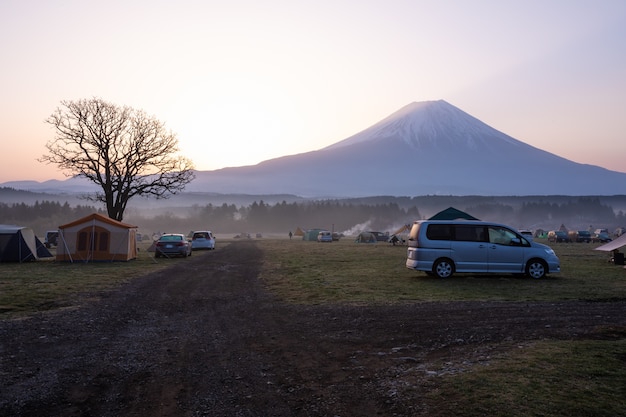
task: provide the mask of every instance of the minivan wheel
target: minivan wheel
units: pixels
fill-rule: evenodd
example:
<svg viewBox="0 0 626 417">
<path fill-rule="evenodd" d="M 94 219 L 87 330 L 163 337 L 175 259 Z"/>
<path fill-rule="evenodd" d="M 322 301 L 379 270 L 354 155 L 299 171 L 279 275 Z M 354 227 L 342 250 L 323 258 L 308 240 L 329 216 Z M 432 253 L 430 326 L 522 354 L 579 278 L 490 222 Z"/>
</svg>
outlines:
<svg viewBox="0 0 626 417">
<path fill-rule="evenodd" d="M 534 259 L 529 261 L 526 267 L 526 274 L 530 277 L 536 279 L 540 279 L 546 276 L 547 266 L 543 260 Z"/>
<path fill-rule="evenodd" d="M 453 264 L 450 260 L 446 259 L 437 260 L 433 266 L 433 272 L 437 277 L 441 278 L 445 278 L 449 277 L 453 274 L 454 270 Z"/>
</svg>

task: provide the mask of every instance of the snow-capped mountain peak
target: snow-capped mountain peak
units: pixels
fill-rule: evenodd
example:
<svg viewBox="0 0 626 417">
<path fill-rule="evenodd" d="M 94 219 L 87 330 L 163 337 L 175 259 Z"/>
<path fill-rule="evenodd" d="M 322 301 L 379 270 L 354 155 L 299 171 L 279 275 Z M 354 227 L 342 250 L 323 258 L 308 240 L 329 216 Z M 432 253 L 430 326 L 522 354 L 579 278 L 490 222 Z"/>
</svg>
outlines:
<svg viewBox="0 0 626 417">
<path fill-rule="evenodd" d="M 415 102 L 409 104 L 372 126 L 346 139 L 325 148 L 327 150 L 369 142 L 379 141 L 400 140 L 415 149 L 437 149 L 444 150 L 464 148 L 471 150 L 490 148 L 489 142 L 497 135 L 499 140 L 503 134 L 463 111 L 443 100 Z M 518 145 L 522 143 L 508 136 L 505 140 L 511 144 Z"/>
</svg>

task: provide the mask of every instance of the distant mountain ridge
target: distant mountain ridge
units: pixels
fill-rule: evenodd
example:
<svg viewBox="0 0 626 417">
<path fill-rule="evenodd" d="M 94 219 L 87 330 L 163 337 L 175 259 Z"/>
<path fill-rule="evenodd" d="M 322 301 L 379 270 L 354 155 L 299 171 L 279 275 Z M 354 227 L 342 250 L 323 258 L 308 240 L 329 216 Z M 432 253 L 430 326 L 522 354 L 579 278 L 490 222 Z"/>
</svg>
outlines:
<svg viewBox="0 0 626 417">
<path fill-rule="evenodd" d="M 233 191 L 252 193 L 280 192 L 307 196 L 350 197 L 383 195 L 398 196 L 431 195 L 613 195 L 626 193 L 626 175 L 595 166 L 579 164 L 521 142 L 487 125 L 443 100 L 411 103 L 372 126 L 348 138 L 320 150 L 268 160 L 257 165 L 200 172 L 196 181 L 190 186 L 195 190 L 204 189 L 223 193 Z"/>
<path fill-rule="evenodd" d="M 228 194 L 291 194 L 306 197 L 332 198 L 337 197 L 448 195 L 520 196 L 529 195 L 626 195 L 626 174 L 595 166 L 577 163 L 529 145 L 500 132 L 443 100 L 411 103 L 368 128 L 348 138 L 319 150 L 267 160 L 255 165 L 197 172 L 197 177 L 185 190 L 192 192 L 210 192 Z M 7 183 L 1 185 L 19 188 Z"/>
</svg>

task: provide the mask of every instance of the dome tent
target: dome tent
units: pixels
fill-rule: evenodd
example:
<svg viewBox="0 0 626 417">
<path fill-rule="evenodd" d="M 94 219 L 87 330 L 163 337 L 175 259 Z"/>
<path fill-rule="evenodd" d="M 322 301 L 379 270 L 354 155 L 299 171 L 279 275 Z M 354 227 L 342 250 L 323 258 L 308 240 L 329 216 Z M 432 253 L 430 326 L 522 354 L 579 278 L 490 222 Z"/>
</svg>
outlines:
<svg viewBox="0 0 626 417">
<path fill-rule="evenodd" d="M 22 262 L 35 261 L 41 258 L 45 258 L 53 256 L 36 236 L 31 228 L 12 225 L 0 225 L 0 262 Z"/>
<path fill-rule="evenodd" d="M 453 207 L 450 207 L 436 214 L 427 220 L 456 220 L 460 219 L 471 220 L 480 220 L 474 217 L 469 214 L 457 209 Z"/>
<path fill-rule="evenodd" d="M 355 238 L 355 243 L 377 243 L 377 237 L 371 232 L 362 232 Z"/>
</svg>

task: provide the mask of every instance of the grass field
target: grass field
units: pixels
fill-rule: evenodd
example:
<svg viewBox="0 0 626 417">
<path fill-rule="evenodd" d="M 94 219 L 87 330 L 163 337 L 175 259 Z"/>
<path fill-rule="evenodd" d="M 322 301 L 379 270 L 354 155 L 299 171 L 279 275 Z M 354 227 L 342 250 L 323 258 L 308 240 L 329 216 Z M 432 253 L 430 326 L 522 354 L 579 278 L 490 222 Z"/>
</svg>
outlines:
<svg viewBox="0 0 626 417">
<path fill-rule="evenodd" d="M 458 274 L 443 280 L 405 268 L 406 247 L 383 244 L 357 244 L 349 237 L 338 242 L 324 243 L 272 238 L 256 240 L 264 255 L 261 278 L 269 289 L 287 302 L 313 304 L 328 303 L 381 304 L 424 301 L 462 300 L 491 300 L 514 301 L 541 300 L 602 300 L 626 298 L 626 269 L 608 262 L 609 253 L 592 250 L 599 244 L 572 243 L 551 244 L 561 259 L 562 271 L 540 280 L 508 275 L 478 275 Z M 140 275 L 186 260 L 182 258 L 155 260 L 147 250 L 148 242 L 142 242 L 138 259 L 128 262 L 104 263 L 59 263 L 51 261 L 24 263 L 0 263 L 0 318 L 72 305 L 82 296 L 111 288 Z M 234 240 L 220 239 L 218 247 L 230 244 Z"/>
<path fill-rule="evenodd" d="M 509 275 L 478 275 L 458 274 L 448 279 L 440 279 L 405 268 L 406 248 L 383 243 L 373 244 L 356 244 L 352 240 L 346 239 L 338 242 L 326 243 L 280 240 L 264 241 L 260 244 L 266 253 L 262 278 L 267 285 L 284 299 L 294 303 L 391 303 L 421 301 L 466 300 L 504 300 L 508 301 L 602 299 L 626 298 L 626 270 L 608 262 L 609 254 L 593 250 L 598 244 L 552 244 L 561 260 L 562 272 L 539 280 Z"/>
<path fill-rule="evenodd" d="M 341 241 L 329 243 L 306 242 L 298 239 L 258 239 L 258 245 L 263 251 L 261 278 L 268 289 L 287 302 L 301 304 L 348 303 L 359 305 L 459 300 L 545 301 L 570 300 L 609 300 L 626 299 L 626 268 L 608 263 L 608 253 L 593 250 L 598 244 L 551 244 L 561 260 L 562 272 L 537 280 L 521 277 L 459 274 L 444 280 L 404 268 L 406 247 L 384 244 L 357 244 L 347 238 Z M 428 392 L 424 402 L 438 405 L 433 415 L 496 416 L 626 416 L 626 329 L 607 329 L 613 336 L 581 341 L 539 341 L 491 362 L 490 367 L 474 367 L 471 371 L 439 378 L 437 390 Z M 21 264 L 0 264 L 0 319 L 8 319 L 44 310 L 75 307 L 88 297 L 144 274 L 187 259 L 154 260 L 143 247 L 137 260 L 123 263 L 66 264 L 46 261 Z M 234 241 L 220 238 L 217 249 Z"/>
</svg>

